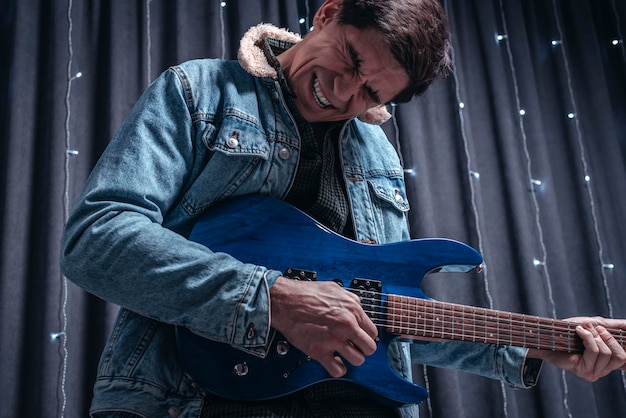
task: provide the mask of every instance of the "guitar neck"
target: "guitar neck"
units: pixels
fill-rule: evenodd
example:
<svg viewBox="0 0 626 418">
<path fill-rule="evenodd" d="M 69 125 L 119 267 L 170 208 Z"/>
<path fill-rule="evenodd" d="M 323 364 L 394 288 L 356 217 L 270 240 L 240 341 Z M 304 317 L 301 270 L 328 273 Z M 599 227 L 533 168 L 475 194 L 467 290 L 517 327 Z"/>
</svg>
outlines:
<svg viewBox="0 0 626 418">
<path fill-rule="evenodd" d="M 436 339 L 478 342 L 574 353 L 582 353 L 584 349 L 582 342 L 575 329 L 578 323 L 481 308 L 397 295 L 387 295 L 386 310 L 384 317 L 384 326 L 388 332 L 408 338 L 417 339 Z M 624 348 L 626 339 L 626 331 L 617 329 L 607 329 Z"/>
</svg>

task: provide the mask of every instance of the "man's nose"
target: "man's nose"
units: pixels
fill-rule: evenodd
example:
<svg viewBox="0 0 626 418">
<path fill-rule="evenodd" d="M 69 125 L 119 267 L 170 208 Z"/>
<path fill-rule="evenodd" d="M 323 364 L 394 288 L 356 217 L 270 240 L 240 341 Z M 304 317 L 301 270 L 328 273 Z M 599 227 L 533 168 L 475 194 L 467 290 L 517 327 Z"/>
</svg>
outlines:
<svg viewBox="0 0 626 418">
<path fill-rule="evenodd" d="M 340 76 L 335 78 L 333 87 L 335 96 L 341 101 L 346 102 L 350 100 L 362 87 L 363 83 L 358 74 L 353 74 L 349 76 L 348 75 Z"/>
</svg>

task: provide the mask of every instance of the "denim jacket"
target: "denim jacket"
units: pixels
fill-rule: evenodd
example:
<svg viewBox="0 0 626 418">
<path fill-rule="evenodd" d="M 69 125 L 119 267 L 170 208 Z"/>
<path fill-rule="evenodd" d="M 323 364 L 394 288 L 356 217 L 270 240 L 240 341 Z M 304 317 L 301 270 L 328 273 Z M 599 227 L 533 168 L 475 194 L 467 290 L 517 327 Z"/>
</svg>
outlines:
<svg viewBox="0 0 626 418">
<path fill-rule="evenodd" d="M 174 338 L 174 325 L 185 326 L 203 337 L 228 344 L 257 355 L 264 351 L 270 335 L 269 290 L 280 273 L 262 266 L 246 264 L 186 239 L 196 219 L 208 206 L 232 197 L 256 193 L 282 199 L 290 189 L 298 165 L 300 141 L 295 123 L 285 104 L 279 84 L 261 57 L 256 68 L 247 61 L 195 60 L 169 69 L 150 85 L 121 126 L 93 170 L 64 230 L 61 263 L 65 275 L 81 288 L 122 307 L 99 363 L 91 412 L 124 411 L 147 417 L 178 416 L 199 417 L 205 393 L 178 366 Z M 401 168 L 396 154 L 379 126 L 356 119 L 346 122 L 340 136 L 341 161 L 358 241 L 382 243 L 409 239 L 405 218 L 409 209 Z M 457 368 L 503 380 L 512 385 L 523 387 L 524 349 L 462 343 L 438 343 L 422 344 L 394 343 L 390 363 L 406 378 L 411 379 L 411 351 L 420 363 Z M 404 416 L 417 416 L 416 406 L 403 407 Z M 281 36 L 281 30 L 274 29 L 273 36 Z M 254 334 L 248 331 L 254 322 Z"/>
</svg>

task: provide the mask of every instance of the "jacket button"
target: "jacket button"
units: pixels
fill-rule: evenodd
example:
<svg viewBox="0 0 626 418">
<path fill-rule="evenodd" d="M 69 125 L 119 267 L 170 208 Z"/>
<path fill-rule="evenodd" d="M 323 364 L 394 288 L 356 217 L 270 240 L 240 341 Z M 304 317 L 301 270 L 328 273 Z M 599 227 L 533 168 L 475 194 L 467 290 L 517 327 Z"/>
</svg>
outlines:
<svg viewBox="0 0 626 418">
<path fill-rule="evenodd" d="M 400 194 L 398 189 L 396 189 L 395 192 L 395 200 L 399 203 L 403 203 L 404 201 L 404 199 Z"/>
<path fill-rule="evenodd" d="M 168 413 L 169 417 L 174 418 L 176 418 L 180 416 L 180 410 L 179 408 L 175 406 L 171 406 L 168 410 Z"/>
<path fill-rule="evenodd" d="M 226 142 L 227 147 L 232 149 L 237 148 L 238 144 L 238 140 L 234 137 L 230 137 Z"/>
<path fill-rule="evenodd" d="M 227 140 L 226 143 L 227 147 L 233 149 L 237 147 L 239 143 L 238 138 L 238 131 L 235 130 Z"/>
<path fill-rule="evenodd" d="M 286 148 L 281 148 L 278 153 L 280 158 L 284 160 L 288 159 L 290 156 L 290 151 Z"/>
</svg>

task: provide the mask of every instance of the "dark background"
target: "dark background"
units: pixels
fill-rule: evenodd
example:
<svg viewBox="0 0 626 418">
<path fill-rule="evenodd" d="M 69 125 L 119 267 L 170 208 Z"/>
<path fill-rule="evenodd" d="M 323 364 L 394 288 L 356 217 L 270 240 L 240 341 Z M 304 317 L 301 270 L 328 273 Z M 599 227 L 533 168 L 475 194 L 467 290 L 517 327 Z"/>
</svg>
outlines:
<svg viewBox="0 0 626 418">
<path fill-rule="evenodd" d="M 404 161 L 411 204 L 411 228 L 413 237 L 445 236 L 468 242 L 484 254 L 488 266 L 483 274 L 432 276 L 423 283 L 428 294 L 442 300 L 557 318 L 579 315 L 626 317 L 626 225 L 626 56 L 623 35 L 626 30 L 626 2 L 621 0 L 441 0 L 450 17 L 456 73 L 437 84 L 423 97 L 392 109 L 394 117 L 383 126 Z M 304 33 L 321 1 L 290 0 L 210 0 L 78 1 L 56 0 L 1 0 L 0 5 L 0 197 L 0 385 L 2 417 L 86 417 L 96 363 L 117 309 L 83 292 L 61 276 L 58 265 L 59 237 L 69 210 L 89 172 L 112 135 L 147 84 L 170 65 L 198 57 L 235 58 L 241 34 L 255 23 L 268 22 Z M 516 391 L 501 383 L 463 373 L 416 366 L 417 379 L 431 391 L 431 398 L 422 405 L 422 417 L 513 417 L 618 417 L 626 412 L 626 379 L 620 371 L 592 384 L 549 366 L 544 367 L 538 388 Z"/>
</svg>

